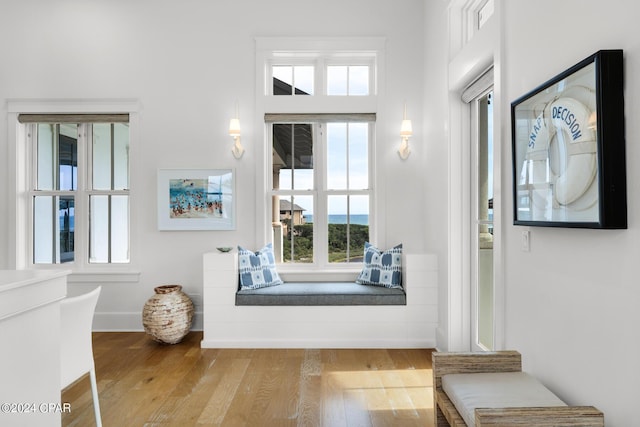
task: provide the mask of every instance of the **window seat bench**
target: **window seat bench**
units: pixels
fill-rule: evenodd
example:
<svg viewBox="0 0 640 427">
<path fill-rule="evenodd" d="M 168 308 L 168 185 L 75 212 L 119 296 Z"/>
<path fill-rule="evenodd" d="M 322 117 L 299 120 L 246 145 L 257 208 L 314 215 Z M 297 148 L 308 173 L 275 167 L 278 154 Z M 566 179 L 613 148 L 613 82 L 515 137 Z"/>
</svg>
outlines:
<svg viewBox="0 0 640 427">
<path fill-rule="evenodd" d="M 436 331 L 438 319 L 438 257 L 434 254 L 403 254 L 403 290 L 355 284 L 356 274 L 325 271 L 315 275 L 306 275 L 295 272 L 278 272 L 285 284 L 252 291 L 239 291 L 238 253 L 233 251 L 228 253 L 205 252 L 202 259 L 202 348 L 433 348 L 436 344 Z"/>
<path fill-rule="evenodd" d="M 238 290 L 236 294 L 236 306 L 254 305 L 261 306 L 330 306 L 353 305 L 406 305 L 406 293 L 401 289 L 392 289 L 379 286 L 362 285 L 354 282 L 286 282 L 281 285 L 249 290 Z"/>
</svg>

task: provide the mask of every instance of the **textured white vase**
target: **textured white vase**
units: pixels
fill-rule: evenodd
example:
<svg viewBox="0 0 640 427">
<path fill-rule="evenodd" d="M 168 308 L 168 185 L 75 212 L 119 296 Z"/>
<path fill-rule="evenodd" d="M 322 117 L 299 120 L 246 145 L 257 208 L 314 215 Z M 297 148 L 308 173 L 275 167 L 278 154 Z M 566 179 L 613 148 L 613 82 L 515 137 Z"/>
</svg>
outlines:
<svg viewBox="0 0 640 427">
<path fill-rule="evenodd" d="M 150 335 L 154 340 L 162 343 L 171 344 L 179 343 L 190 330 L 192 323 L 194 308 L 192 301 L 182 290 L 182 285 L 166 285 L 153 288 L 155 293 L 144 305 L 142 316 L 143 325 L 146 333 Z"/>
</svg>

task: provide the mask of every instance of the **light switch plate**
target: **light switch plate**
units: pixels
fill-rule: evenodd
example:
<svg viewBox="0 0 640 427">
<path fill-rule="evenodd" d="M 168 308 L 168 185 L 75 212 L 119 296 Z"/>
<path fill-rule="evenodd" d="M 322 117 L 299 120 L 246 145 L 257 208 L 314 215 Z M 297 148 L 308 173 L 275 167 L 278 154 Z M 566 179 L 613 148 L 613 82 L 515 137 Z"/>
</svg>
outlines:
<svg viewBox="0 0 640 427">
<path fill-rule="evenodd" d="M 530 230 L 524 230 L 523 232 L 522 230 L 521 241 L 521 250 L 525 252 L 529 252 L 530 250 Z"/>
</svg>

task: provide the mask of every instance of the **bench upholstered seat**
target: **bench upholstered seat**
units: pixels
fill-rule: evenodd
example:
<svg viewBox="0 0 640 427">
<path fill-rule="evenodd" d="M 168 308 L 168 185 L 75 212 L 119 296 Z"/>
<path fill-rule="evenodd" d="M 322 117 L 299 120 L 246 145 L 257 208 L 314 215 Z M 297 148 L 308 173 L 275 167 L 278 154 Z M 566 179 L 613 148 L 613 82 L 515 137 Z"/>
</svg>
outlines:
<svg viewBox="0 0 640 427">
<path fill-rule="evenodd" d="M 525 372 L 493 372 L 490 373 L 449 374 L 442 377 L 442 387 L 445 392 L 469 427 L 475 427 L 475 409 L 480 408 L 542 407 L 568 406 L 535 378 Z"/>
<path fill-rule="evenodd" d="M 286 282 L 280 285 L 256 289 L 241 289 L 236 292 L 236 305 L 283 306 L 306 306 L 311 305 L 316 306 L 353 305 L 406 305 L 406 295 L 403 289 L 396 289 L 377 286 L 363 285 L 353 282 Z"/>
<path fill-rule="evenodd" d="M 449 353 L 432 352 L 434 407 L 434 427 L 526 426 L 531 427 L 568 426 L 583 427 L 604 427 L 604 414 L 593 406 L 568 406 L 558 399 L 554 406 L 555 394 L 540 389 L 543 385 L 527 375 L 522 375 L 522 366 L 521 355 L 516 351 L 499 351 L 495 352 Z M 497 374 L 499 379 L 491 375 L 485 376 L 484 373 Z M 472 420 L 469 410 L 474 412 Z M 466 401 L 461 403 L 460 398 Z M 502 404 L 506 406 L 496 407 Z"/>
</svg>

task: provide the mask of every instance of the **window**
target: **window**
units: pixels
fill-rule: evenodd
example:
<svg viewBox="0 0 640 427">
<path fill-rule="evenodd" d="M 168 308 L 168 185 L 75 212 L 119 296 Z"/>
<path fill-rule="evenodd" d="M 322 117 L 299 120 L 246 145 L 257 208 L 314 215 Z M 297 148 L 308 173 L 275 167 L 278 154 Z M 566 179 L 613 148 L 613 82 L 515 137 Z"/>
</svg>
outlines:
<svg viewBox="0 0 640 427">
<path fill-rule="evenodd" d="M 376 219 L 376 208 L 385 202 L 376 197 L 377 180 L 375 156 L 376 118 L 384 80 L 384 38 L 373 37 L 335 38 L 296 38 L 267 37 L 256 39 L 256 111 L 264 120 L 264 144 L 257 144 L 258 167 L 256 185 L 264 195 L 257 203 L 257 244 L 272 242 L 280 271 L 305 281 L 308 273 L 318 277 L 325 275 L 349 281 L 354 271 L 360 271 L 365 241 L 377 241 L 377 236 L 384 233 Z"/>
<path fill-rule="evenodd" d="M 370 73 L 370 67 L 367 65 L 329 65 L 327 68 L 327 94 L 331 95 L 364 96 L 369 95 Z"/>
<path fill-rule="evenodd" d="M 26 126 L 27 155 L 31 160 L 31 172 L 28 177 L 28 207 L 32 242 L 31 264 L 125 264 L 130 262 L 129 215 L 129 126 L 128 115 L 38 115 L 20 114 L 18 120 Z"/>
<path fill-rule="evenodd" d="M 372 68 L 367 61 L 357 60 L 357 64 L 336 64 L 322 60 L 314 62 L 310 65 L 283 65 L 279 63 L 271 66 L 272 90 L 271 94 L 275 96 L 286 95 L 295 96 L 314 95 L 316 86 L 321 84 L 322 76 L 326 77 L 326 89 L 323 93 L 330 96 L 369 96 L 373 77 Z M 316 72 L 317 67 L 321 69 L 321 73 Z"/>
<path fill-rule="evenodd" d="M 478 29 L 481 29 L 488 20 L 493 16 L 494 12 L 494 0 L 487 0 L 479 9 L 477 12 L 478 18 L 477 16 L 478 24 Z"/>
<path fill-rule="evenodd" d="M 297 66 L 289 65 L 276 65 L 272 67 L 273 81 L 273 95 L 313 95 L 314 91 L 314 67 L 311 65 L 301 65 Z"/>
<path fill-rule="evenodd" d="M 336 115 L 329 121 L 323 121 L 313 115 L 298 115 L 299 123 L 286 123 L 287 116 L 273 115 L 268 118 L 271 122 L 272 160 L 272 176 L 271 197 L 273 206 L 277 207 L 272 217 L 274 245 L 277 261 L 288 263 L 310 263 L 315 262 L 319 264 L 361 262 L 365 242 L 369 240 L 369 219 L 371 194 L 369 157 L 373 124 L 372 118 L 364 115 L 358 119 L 353 117 L 348 121 L 340 121 L 340 115 Z"/>
</svg>

